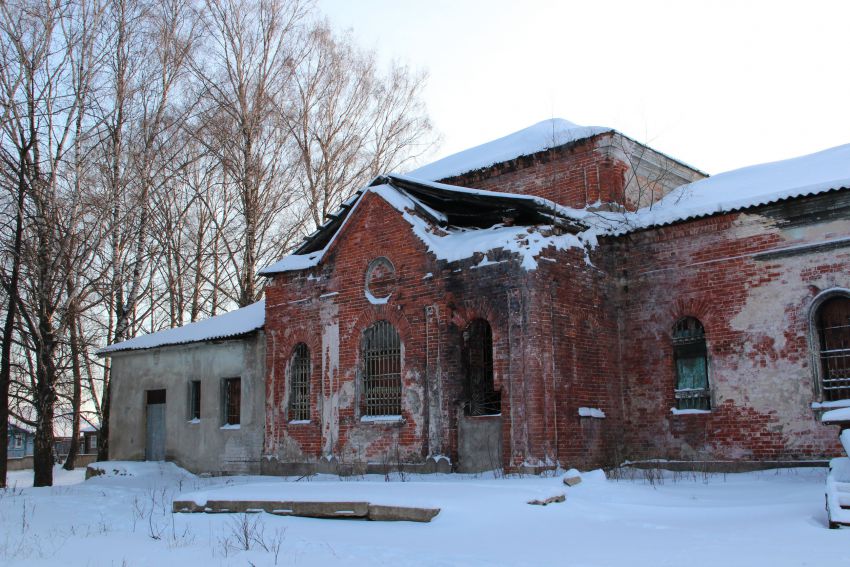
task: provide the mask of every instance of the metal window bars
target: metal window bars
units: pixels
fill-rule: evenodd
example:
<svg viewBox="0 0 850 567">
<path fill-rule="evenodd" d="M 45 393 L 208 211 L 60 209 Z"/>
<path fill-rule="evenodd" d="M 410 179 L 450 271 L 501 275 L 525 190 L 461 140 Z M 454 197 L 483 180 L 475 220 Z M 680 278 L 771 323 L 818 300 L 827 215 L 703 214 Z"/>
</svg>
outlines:
<svg viewBox="0 0 850 567">
<path fill-rule="evenodd" d="M 706 389 L 675 389 L 676 408 L 680 410 L 694 409 L 701 410 L 710 410 L 710 390 Z"/>
<path fill-rule="evenodd" d="M 364 367 L 363 386 L 364 403 L 363 416 L 378 416 L 401 415 L 401 345 L 400 338 L 396 330 L 389 322 L 381 320 L 366 329 L 363 336 L 362 350 Z"/>
<path fill-rule="evenodd" d="M 289 421 L 305 421 L 310 419 L 310 374 L 311 366 L 309 349 L 305 343 L 299 343 L 294 349 L 290 365 Z"/>
<path fill-rule="evenodd" d="M 707 369 L 708 363 L 704 328 L 700 321 L 692 317 L 685 317 L 676 322 L 673 329 L 674 364 L 676 375 L 676 385 L 674 395 L 677 409 L 682 410 L 694 409 L 699 410 L 709 410 L 711 406 Z"/>
<path fill-rule="evenodd" d="M 819 341 L 819 352 L 821 376 L 821 385 L 824 401 L 832 401 L 850 399 L 850 298 L 844 297 L 835 297 L 824 302 L 818 311 L 817 326 Z"/>
<path fill-rule="evenodd" d="M 500 393 L 495 391 L 493 373 L 493 357 L 492 332 L 489 323 L 482 319 L 476 319 L 471 322 L 463 334 L 463 360 L 465 379 L 464 387 L 465 393 L 464 411 L 467 416 L 499 415 L 501 411 Z"/>
</svg>

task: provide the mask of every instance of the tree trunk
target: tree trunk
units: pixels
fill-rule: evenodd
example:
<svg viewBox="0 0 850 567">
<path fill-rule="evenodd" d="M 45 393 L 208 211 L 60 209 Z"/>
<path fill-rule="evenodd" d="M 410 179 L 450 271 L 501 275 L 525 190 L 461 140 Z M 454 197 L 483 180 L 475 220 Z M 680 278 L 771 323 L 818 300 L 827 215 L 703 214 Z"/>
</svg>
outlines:
<svg viewBox="0 0 850 567">
<path fill-rule="evenodd" d="M 80 414 L 82 399 L 82 375 L 80 361 L 80 354 L 78 330 L 78 316 L 75 304 L 72 304 L 69 323 L 72 370 L 74 380 L 72 406 L 73 416 L 72 433 L 67 457 L 63 467 L 66 470 L 70 471 L 74 469 L 76 464 L 76 458 L 79 451 L 80 421 Z"/>
<path fill-rule="evenodd" d="M 11 374 L 11 352 L 13 333 L 18 301 L 18 285 L 20 270 L 23 229 L 23 209 L 26 185 L 23 175 L 23 169 L 19 169 L 19 174 L 17 204 L 14 241 L 12 252 L 12 271 L 7 291 L 8 305 L 4 324 L 0 360 L 0 424 L 0 483 L 0 488 L 5 488 L 7 484 L 8 434 L 9 402 L 9 389 Z"/>
<path fill-rule="evenodd" d="M 105 461 L 109 460 L 109 436 L 111 385 L 111 375 L 105 387 L 101 405 L 101 421 L 100 428 L 98 432 L 98 446 L 97 461 Z"/>
<path fill-rule="evenodd" d="M 34 475 L 33 487 L 52 486 L 53 482 L 54 448 L 54 432 L 53 427 L 56 395 L 55 390 L 55 373 L 49 361 L 52 353 L 41 352 L 39 356 L 37 374 L 36 409 L 37 417 L 33 459 Z M 42 351 L 49 350 L 42 346 Z"/>
</svg>

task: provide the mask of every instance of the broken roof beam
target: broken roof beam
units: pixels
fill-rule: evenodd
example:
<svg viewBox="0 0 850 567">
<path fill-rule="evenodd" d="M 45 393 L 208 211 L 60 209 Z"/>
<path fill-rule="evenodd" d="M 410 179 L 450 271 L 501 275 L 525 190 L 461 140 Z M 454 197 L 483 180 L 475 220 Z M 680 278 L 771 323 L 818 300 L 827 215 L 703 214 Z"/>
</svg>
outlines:
<svg viewBox="0 0 850 567">
<path fill-rule="evenodd" d="M 581 221 L 566 214 L 555 204 L 534 196 L 517 194 L 508 194 L 462 188 L 454 188 L 392 175 L 376 179 L 375 183 L 388 183 L 407 192 L 425 204 L 443 212 L 449 217 L 451 223 L 451 218 L 479 218 L 478 222 L 472 222 L 476 226 L 483 226 L 482 220 L 513 216 L 518 224 L 554 224 L 572 233 L 577 233 L 587 228 Z M 503 221 L 499 220 L 491 224 L 496 224 Z"/>
</svg>

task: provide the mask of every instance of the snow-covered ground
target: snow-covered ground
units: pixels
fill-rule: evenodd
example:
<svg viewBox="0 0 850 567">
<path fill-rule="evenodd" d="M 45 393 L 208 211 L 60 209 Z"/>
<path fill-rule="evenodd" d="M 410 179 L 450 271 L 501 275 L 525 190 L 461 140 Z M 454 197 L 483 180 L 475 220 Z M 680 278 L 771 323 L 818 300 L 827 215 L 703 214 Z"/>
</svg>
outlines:
<svg viewBox="0 0 850 567">
<path fill-rule="evenodd" d="M 31 471 L 13 472 L 9 478 L 17 487 L 0 492 L 0 565 L 205 565 L 319 565 L 468 566 L 491 565 L 625 566 L 752 566 L 850 565 L 850 529 L 828 530 L 824 508 L 825 469 L 797 469 L 740 474 L 712 475 L 631 471 L 629 479 L 609 480 L 599 471 L 583 474 L 583 482 L 571 488 L 563 485 L 560 477 L 494 478 L 492 474 L 393 477 L 389 482 L 377 475 L 353 479 L 322 476 L 299 480 L 264 477 L 198 478 L 171 464 L 137 463 L 112 467 L 122 474 L 83 481 L 83 471 L 56 471 L 57 487 L 31 489 Z M 443 511 L 429 524 L 310 519 L 259 514 L 170 514 L 173 498 L 198 500 L 243 497 L 269 499 L 350 500 L 407 505 L 439 506 Z M 564 493 L 567 501 L 543 507 L 525 503 Z M 238 549 L 244 533 L 254 536 L 248 551 Z"/>
</svg>

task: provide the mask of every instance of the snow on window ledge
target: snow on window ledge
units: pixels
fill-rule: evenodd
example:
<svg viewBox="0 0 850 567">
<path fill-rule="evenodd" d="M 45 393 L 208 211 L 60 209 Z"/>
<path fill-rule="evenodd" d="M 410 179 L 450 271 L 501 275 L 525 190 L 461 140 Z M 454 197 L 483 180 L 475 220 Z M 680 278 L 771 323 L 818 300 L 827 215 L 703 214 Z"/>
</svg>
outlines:
<svg viewBox="0 0 850 567">
<path fill-rule="evenodd" d="M 710 410 L 694 409 L 685 409 L 671 408 L 670 410 L 673 415 L 689 415 L 706 414 L 710 414 L 711 412 Z"/>
<path fill-rule="evenodd" d="M 846 422 L 850 421 L 850 408 L 845 408 L 840 407 L 824 412 L 821 416 L 821 420 L 823 423 L 842 422 Z"/>
<path fill-rule="evenodd" d="M 376 416 L 363 416 L 360 418 L 361 423 L 400 423 L 404 421 L 402 415 L 378 415 Z"/>
<path fill-rule="evenodd" d="M 222 430 L 236 430 L 240 429 L 240 424 L 226 424 L 222 426 L 219 428 Z"/>
<path fill-rule="evenodd" d="M 578 407 L 578 415 L 581 417 L 588 417 L 600 419 L 604 419 L 606 417 L 605 412 L 598 408 L 582 407 Z"/>
<path fill-rule="evenodd" d="M 850 407 L 850 399 L 843 399 L 845 400 L 840 400 L 820 402 L 814 402 L 811 404 L 811 408 L 816 410 L 821 409 L 828 409 L 837 408 Z"/>
<path fill-rule="evenodd" d="M 202 421 L 198 418 L 194 418 L 192 419 L 187 421 L 188 424 L 198 424 Z"/>
<path fill-rule="evenodd" d="M 288 425 L 298 425 L 311 424 L 311 420 L 307 419 L 309 420 L 292 420 L 288 422 Z"/>
</svg>

